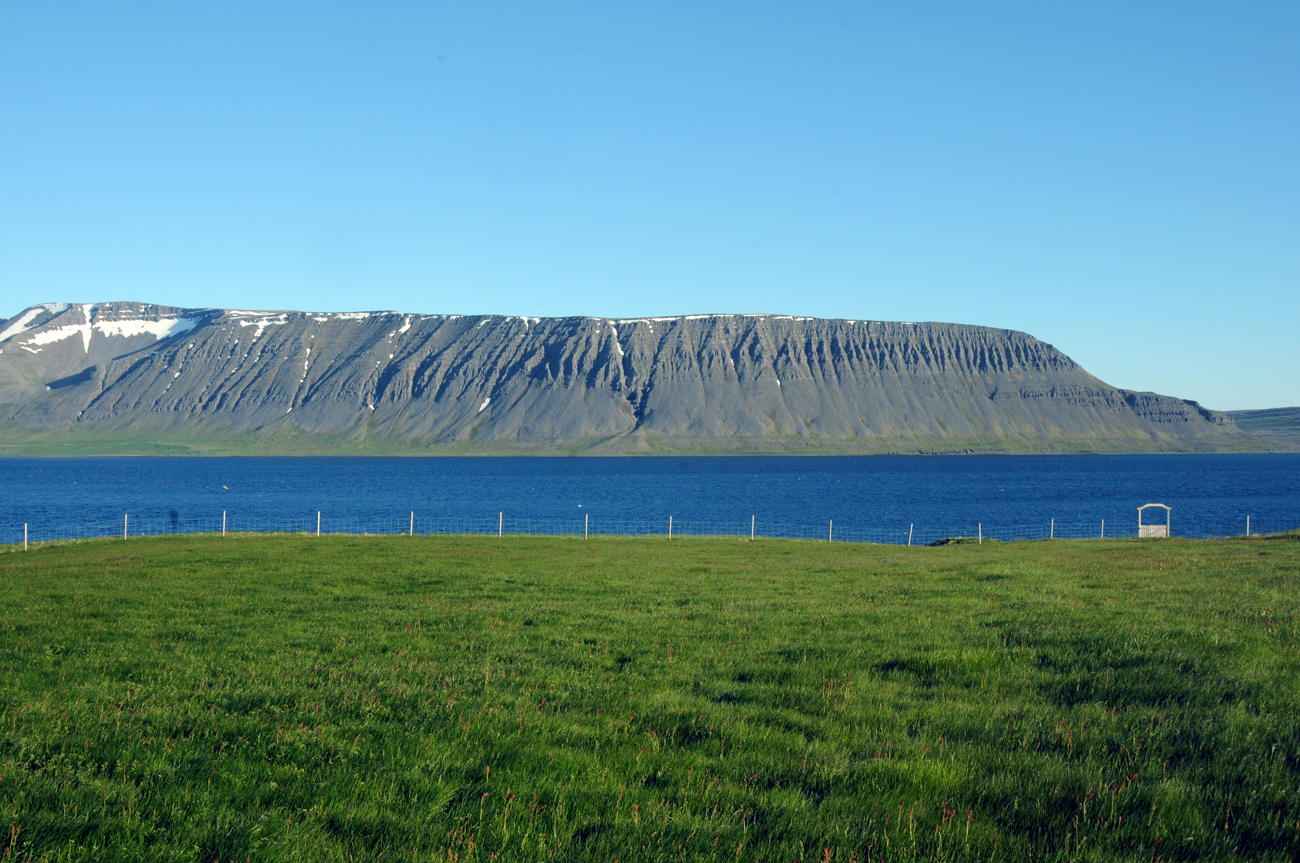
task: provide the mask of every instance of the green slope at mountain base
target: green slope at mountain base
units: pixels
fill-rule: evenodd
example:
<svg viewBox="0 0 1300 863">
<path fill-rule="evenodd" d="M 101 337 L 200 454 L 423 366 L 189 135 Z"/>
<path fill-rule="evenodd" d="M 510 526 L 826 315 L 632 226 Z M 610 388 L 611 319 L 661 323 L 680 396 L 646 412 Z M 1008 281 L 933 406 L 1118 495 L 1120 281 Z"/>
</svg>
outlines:
<svg viewBox="0 0 1300 863">
<path fill-rule="evenodd" d="M 938 437 L 833 439 L 812 437 L 712 438 L 664 437 L 648 433 L 554 443 L 473 442 L 431 443 L 313 433 L 287 425 L 268 432 L 231 432 L 191 427 L 162 431 L 146 428 L 100 428 L 82 425 L 56 431 L 28 429 L 0 422 L 0 456 L 208 456 L 521 455 L 550 456 L 595 455 L 799 455 L 1187 453 L 1300 451 L 1300 441 L 1242 435 L 1222 439 L 1144 438 L 1072 440 L 1068 439 L 1004 438 L 963 439 Z"/>
</svg>

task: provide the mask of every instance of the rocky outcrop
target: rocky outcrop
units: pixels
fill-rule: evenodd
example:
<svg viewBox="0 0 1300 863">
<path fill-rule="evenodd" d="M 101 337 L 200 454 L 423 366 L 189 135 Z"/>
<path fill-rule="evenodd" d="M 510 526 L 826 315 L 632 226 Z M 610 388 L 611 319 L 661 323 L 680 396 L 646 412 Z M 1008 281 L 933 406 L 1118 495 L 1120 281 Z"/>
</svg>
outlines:
<svg viewBox="0 0 1300 863">
<path fill-rule="evenodd" d="M 425 315 L 383 312 L 332 314 L 175 308 L 134 303 L 36 305 L 0 326 L 0 421 L 16 433 L 100 435 L 226 441 L 230 451 L 293 446 L 302 451 L 730 452 L 1094 451 L 1251 448 L 1255 439 L 1239 431 L 1227 416 L 1186 400 L 1110 387 L 1051 346 L 1021 332 L 951 324 L 831 320 L 769 315 L 715 315 L 630 319 Z"/>
</svg>

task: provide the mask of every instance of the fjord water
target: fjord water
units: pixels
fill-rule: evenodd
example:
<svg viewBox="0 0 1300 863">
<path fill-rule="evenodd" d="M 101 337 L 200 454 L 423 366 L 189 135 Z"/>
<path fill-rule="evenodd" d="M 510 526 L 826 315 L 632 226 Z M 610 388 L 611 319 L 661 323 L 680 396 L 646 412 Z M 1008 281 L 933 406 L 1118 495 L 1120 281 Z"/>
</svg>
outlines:
<svg viewBox="0 0 1300 863">
<path fill-rule="evenodd" d="M 1108 536 L 1132 535 L 1138 505 L 1157 501 L 1171 506 L 1175 536 L 1230 536 L 1244 533 L 1250 515 L 1252 533 L 1300 528 L 1300 454 L 1169 455 L 769 457 L 337 457 L 1 458 L 0 541 L 21 541 L 21 524 L 30 523 L 35 536 L 76 535 L 94 525 L 121 524 L 124 512 L 143 523 L 182 525 L 229 514 L 235 524 L 262 518 L 292 519 L 307 526 L 320 510 L 337 525 L 348 519 L 386 519 L 402 525 L 412 510 L 422 519 L 469 519 L 495 527 L 499 511 L 512 520 L 529 519 L 576 526 L 588 514 L 597 528 L 615 522 L 640 525 L 643 531 L 663 524 L 672 515 L 684 533 L 693 524 L 727 524 L 742 532 L 754 515 L 761 526 L 824 525 L 834 519 L 837 535 L 852 539 L 854 531 L 907 531 L 911 524 L 926 535 L 974 535 L 981 523 L 987 536 L 1010 526 L 1038 525 L 1046 535 L 1050 521 L 1079 527 L 1056 535 L 1086 535 L 1105 518 Z"/>
</svg>

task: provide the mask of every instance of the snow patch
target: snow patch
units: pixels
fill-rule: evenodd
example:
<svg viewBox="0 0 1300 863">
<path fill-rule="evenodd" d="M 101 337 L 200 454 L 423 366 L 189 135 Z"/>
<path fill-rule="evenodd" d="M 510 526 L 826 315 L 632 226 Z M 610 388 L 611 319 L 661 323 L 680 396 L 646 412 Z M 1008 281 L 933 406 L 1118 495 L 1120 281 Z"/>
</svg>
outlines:
<svg viewBox="0 0 1300 863">
<path fill-rule="evenodd" d="M 114 336 L 131 337 L 148 334 L 152 335 L 159 340 L 191 330 L 199 323 L 199 319 L 187 318 L 165 318 L 156 321 L 140 320 L 113 321 L 109 322 L 100 321 L 93 324 L 93 329 L 105 336 Z M 90 338 L 87 334 L 87 345 Z"/>
<path fill-rule="evenodd" d="M 400 334 L 404 334 L 410 329 L 411 325 L 411 316 L 408 315 L 405 319 L 403 325 L 397 332 Z"/>
<path fill-rule="evenodd" d="M 361 320 L 369 317 L 375 313 L 367 312 L 350 312 L 348 313 L 325 313 L 312 315 L 312 320 L 319 322 L 325 322 L 345 320 Z"/>
<path fill-rule="evenodd" d="M 249 321 L 239 320 L 240 327 L 254 326 L 256 329 L 254 336 L 254 340 L 261 336 L 263 332 L 268 326 L 275 325 L 284 325 L 288 323 L 287 316 L 280 315 L 278 319 L 274 318 L 264 318 L 253 321 Z"/>
<path fill-rule="evenodd" d="M 44 311 L 56 316 L 71 307 L 67 303 L 50 303 L 48 304 L 40 304 L 25 311 L 20 318 L 0 333 L 0 343 L 31 329 L 28 324 Z"/>
<path fill-rule="evenodd" d="M 478 409 L 477 413 L 481 413 L 489 404 L 491 400 L 490 396 L 484 400 Z"/>
<path fill-rule="evenodd" d="M 64 326 L 38 333 L 29 340 L 30 344 L 44 345 L 63 340 L 78 334 L 82 336 L 84 347 L 87 353 L 92 332 L 92 324 L 85 324 Z"/>
<path fill-rule="evenodd" d="M 12 337 L 20 334 L 30 329 L 27 325 L 44 311 L 47 310 L 43 307 L 35 307 L 24 312 L 20 318 L 0 333 L 0 342 L 3 342 Z"/>
<path fill-rule="evenodd" d="M 620 356 L 624 356 L 624 352 L 619 341 L 619 336 L 617 328 L 611 323 L 611 329 L 613 333 L 614 340 L 614 344 Z"/>
</svg>

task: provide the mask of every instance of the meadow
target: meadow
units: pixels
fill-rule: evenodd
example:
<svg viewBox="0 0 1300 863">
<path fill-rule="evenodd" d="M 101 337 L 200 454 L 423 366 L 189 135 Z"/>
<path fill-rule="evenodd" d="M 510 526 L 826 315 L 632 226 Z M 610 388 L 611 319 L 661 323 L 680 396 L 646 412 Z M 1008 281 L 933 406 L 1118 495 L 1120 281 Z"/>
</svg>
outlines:
<svg viewBox="0 0 1300 863">
<path fill-rule="evenodd" d="M 0 552 L 0 860 L 336 861 L 369 860 L 799 861 L 1294 860 L 1300 852 L 1300 535 L 1217 541 L 1066 541 L 909 548 L 803 541 L 241 535 L 87 541 Z"/>
</svg>

